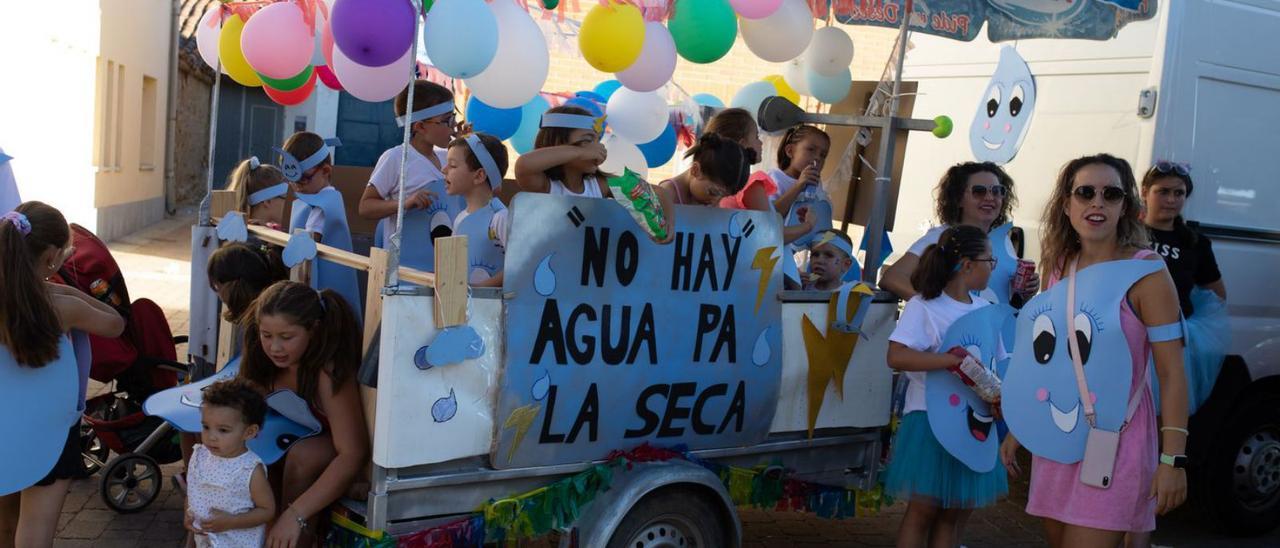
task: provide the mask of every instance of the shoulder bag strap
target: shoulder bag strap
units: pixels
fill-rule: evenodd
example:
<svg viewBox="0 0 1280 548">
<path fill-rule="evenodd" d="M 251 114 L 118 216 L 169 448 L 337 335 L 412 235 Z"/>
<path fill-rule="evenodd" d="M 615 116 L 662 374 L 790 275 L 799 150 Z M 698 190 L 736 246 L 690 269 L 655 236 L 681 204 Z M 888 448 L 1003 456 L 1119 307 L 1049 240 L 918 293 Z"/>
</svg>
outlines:
<svg viewBox="0 0 1280 548">
<path fill-rule="evenodd" d="M 1066 304 L 1066 321 L 1069 352 L 1074 368 L 1081 403 L 1084 407 L 1085 417 L 1090 427 L 1096 427 L 1096 416 L 1092 399 L 1089 392 L 1076 337 L 1074 320 L 1076 307 L 1075 296 L 1077 261 L 1072 261 L 1069 271 Z"/>
</svg>

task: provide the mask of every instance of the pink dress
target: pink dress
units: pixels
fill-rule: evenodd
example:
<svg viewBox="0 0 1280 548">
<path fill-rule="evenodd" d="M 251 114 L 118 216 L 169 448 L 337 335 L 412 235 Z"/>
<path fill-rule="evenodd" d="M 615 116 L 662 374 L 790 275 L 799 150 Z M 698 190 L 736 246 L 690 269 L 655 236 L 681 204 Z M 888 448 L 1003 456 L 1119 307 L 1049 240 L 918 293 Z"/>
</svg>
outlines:
<svg viewBox="0 0 1280 548">
<path fill-rule="evenodd" d="M 747 191 L 756 186 L 763 186 L 766 196 L 772 196 L 778 193 L 778 185 L 764 172 L 757 172 L 752 174 L 747 183 L 739 192 L 733 195 L 722 198 L 719 204 L 719 208 L 744 210 L 748 208 L 745 202 L 745 196 Z"/>
<path fill-rule="evenodd" d="M 1133 311 L 1127 300 L 1122 301 L 1120 318 L 1121 328 L 1127 339 L 1131 357 L 1132 380 L 1130 398 L 1138 390 L 1142 390 L 1141 400 L 1132 420 L 1121 433 L 1111 487 L 1104 489 L 1089 486 L 1079 481 L 1081 463 L 1063 464 L 1051 460 L 1033 456 L 1027 512 L 1032 515 L 1056 520 L 1068 524 L 1104 530 L 1142 532 L 1155 530 L 1156 499 L 1150 497 L 1150 489 L 1158 463 L 1158 445 L 1156 421 L 1150 385 L 1143 380 L 1151 353 L 1146 327 Z M 1140 259 L 1153 254 L 1148 250 L 1142 250 L 1134 257 Z M 1049 286 L 1059 280 L 1052 276 Z"/>
</svg>

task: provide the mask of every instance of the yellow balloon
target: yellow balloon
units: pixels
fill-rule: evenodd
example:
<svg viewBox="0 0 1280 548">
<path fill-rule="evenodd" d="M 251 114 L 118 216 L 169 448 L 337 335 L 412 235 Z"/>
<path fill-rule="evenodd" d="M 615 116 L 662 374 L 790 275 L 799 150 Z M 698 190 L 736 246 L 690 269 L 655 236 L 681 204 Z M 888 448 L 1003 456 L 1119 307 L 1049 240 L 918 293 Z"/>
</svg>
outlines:
<svg viewBox="0 0 1280 548">
<path fill-rule="evenodd" d="M 800 102 L 800 94 L 787 83 L 782 75 L 775 75 L 766 76 L 764 80 L 773 84 L 777 91 L 779 96 L 785 98 L 798 106 Z"/>
<path fill-rule="evenodd" d="M 597 5 L 590 10 L 583 21 L 579 34 L 579 45 L 581 53 L 591 66 L 603 72 L 616 73 L 630 67 L 639 57 L 642 50 L 645 32 L 645 22 L 640 10 L 632 4 L 611 3 L 610 5 Z"/>
<path fill-rule="evenodd" d="M 251 68 L 242 53 L 240 45 L 241 33 L 246 23 L 238 15 L 234 14 L 224 21 L 219 38 L 219 56 L 223 71 L 235 81 L 240 84 L 249 87 L 262 87 L 263 82 L 256 72 Z"/>
</svg>

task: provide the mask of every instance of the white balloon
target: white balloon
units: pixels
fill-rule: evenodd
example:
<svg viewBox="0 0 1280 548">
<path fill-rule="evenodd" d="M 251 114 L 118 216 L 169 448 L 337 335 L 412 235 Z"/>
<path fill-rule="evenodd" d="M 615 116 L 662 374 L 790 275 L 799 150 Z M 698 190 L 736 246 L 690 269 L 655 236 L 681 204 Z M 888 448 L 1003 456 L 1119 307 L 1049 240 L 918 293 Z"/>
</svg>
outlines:
<svg viewBox="0 0 1280 548">
<path fill-rule="evenodd" d="M 639 175 L 641 179 L 646 179 L 648 172 L 647 163 L 642 152 L 633 142 L 616 134 L 610 133 L 601 140 L 607 151 L 606 159 L 599 167 L 600 171 L 613 175 L 620 175 L 624 173 L 624 168 L 629 169 Z"/>
<path fill-rule="evenodd" d="M 624 86 L 635 91 L 645 92 L 658 90 L 670 80 L 676 66 L 677 52 L 675 44 L 669 31 L 662 23 L 650 21 L 645 24 L 644 43 L 639 57 L 630 67 L 616 74 L 617 79 Z"/>
<path fill-rule="evenodd" d="M 661 135 L 669 123 L 669 110 L 665 100 L 656 92 L 639 92 L 623 87 L 614 92 L 606 105 L 607 122 L 613 132 L 633 143 L 648 143 Z"/>
<path fill-rule="evenodd" d="M 198 52 L 205 63 L 216 70 L 219 66 L 219 39 L 222 26 L 220 17 L 221 11 L 221 4 L 214 4 L 201 18 L 196 29 L 196 41 Z M 210 26 L 210 22 L 216 18 L 216 22 Z"/>
<path fill-rule="evenodd" d="M 785 62 L 802 54 L 808 46 L 814 35 L 812 14 L 806 0 L 784 0 L 779 9 L 767 17 L 760 19 L 741 18 L 739 24 L 742 36 L 749 49 L 761 59 L 772 62 Z"/>
<path fill-rule="evenodd" d="M 854 45 L 852 40 L 846 32 L 842 29 L 833 26 L 820 29 L 814 34 L 811 45 L 804 56 L 812 69 L 824 76 L 837 76 L 850 67 L 854 54 Z"/>
<path fill-rule="evenodd" d="M 806 71 L 807 69 L 805 57 L 801 56 L 786 63 L 783 74 L 784 81 L 801 95 L 806 96 L 811 95 L 807 80 Z"/>
<path fill-rule="evenodd" d="M 547 78 L 549 66 L 549 53 L 546 41 L 541 30 L 528 13 L 511 2 L 503 0 L 491 3 L 491 7 L 497 20 L 498 36 L 498 50 L 492 61 L 484 71 L 476 76 L 465 80 L 471 91 L 487 105 L 498 108 L 518 108 L 529 102 L 541 89 Z"/>
<path fill-rule="evenodd" d="M 322 43 L 322 36 L 324 27 L 328 22 L 321 10 L 315 10 L 315 22 L 314 27 L 312 57 L 310 64 L 314 66 L 322 66 L 328 64 L 323 54 Z"/>
<path fill-rule="evenodd" d="M 342 84 L 344 90 L 360 100 L 368 102 L 379 102 L 389 100 L 405 89 L 410 80 L 412 67 L 412 48 L 407 49 L 400 59 L 384 67 L 367 67 L 350 60 L 339 48 L 335 47 L 332 54 L 333 62 L 332 70 Z"/>
</svg>

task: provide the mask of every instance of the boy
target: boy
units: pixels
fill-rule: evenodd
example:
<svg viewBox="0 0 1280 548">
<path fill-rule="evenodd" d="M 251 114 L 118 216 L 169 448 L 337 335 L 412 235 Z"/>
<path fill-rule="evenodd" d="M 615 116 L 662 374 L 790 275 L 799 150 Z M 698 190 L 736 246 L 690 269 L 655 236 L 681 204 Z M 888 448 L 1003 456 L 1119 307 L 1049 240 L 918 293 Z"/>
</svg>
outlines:
<svg viewBox="0 0 1280 548">
<path fill-rule="evenodd" d="M 467 207 L 455 217 L 453 224 L 455 233 L 468 236 L 469 278 L 472 285 L 483 287 L 501 287 L 507 234 L 507 210 L 495 196 L 500 187 L 508 165 L 507 150 L 500 140 L 490 134 L 477 133 L 453 140 L 449 145 L 444 173 L 447 195 L 465 197 Z"/>
<path fill-rule="evenodd" d="M 806 276 L 804 288 L 810 290 L 833 291 L 838 289 L 844 282 L 843 278 L 853 265 L 853 252 L 851 239 L 842 232 L 834 230 L 826 230 L 818 233 L 810 244 L 809 271 Z"/>
</svg>

